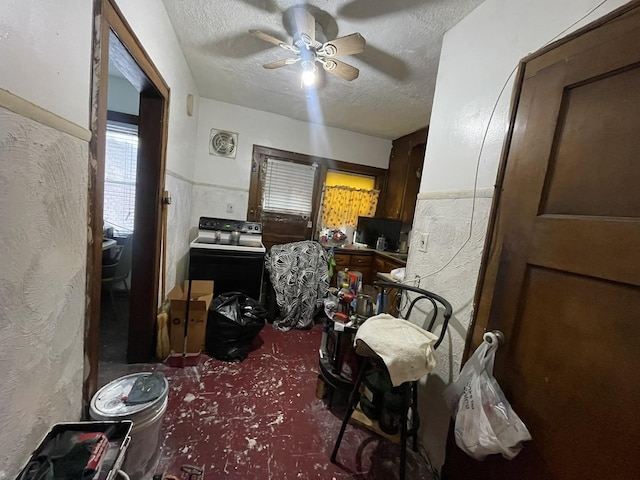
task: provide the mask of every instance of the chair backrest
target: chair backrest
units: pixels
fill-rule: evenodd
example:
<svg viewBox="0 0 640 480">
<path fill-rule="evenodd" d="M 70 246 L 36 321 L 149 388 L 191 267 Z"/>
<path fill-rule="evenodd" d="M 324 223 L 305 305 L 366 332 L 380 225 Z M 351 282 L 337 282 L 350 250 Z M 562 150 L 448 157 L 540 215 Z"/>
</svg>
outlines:
<svg viewBox="0 0 640 480">
<path fill-rule="evenodd" d="M 115 265 L 114 272 L 114 279 L 123 279 L 127 277 L 131 269 L 132 255 L 133 238 L 133 234 L 132 234 L 125 238 L 122 246 L 117 264 Z"/>
<path fill-rule="evenodd" d="M 424 300 L 430 303 L 434 307 L 429 318 L 427 318 L 428 322 L 427 330 L 432 333 L 439 311 L 442 311 L 443 317 L 442 327 L 437 340 L 434 346 L 434 350 L 438 347 L 444 339 L 449 321 L 452 315 L 452 306 L 447 300 L 434 293 L 409 285 L 399 283 L 379 281 L 381 282 L 374 282 L 374 286 L 381 288 L 383 292 L 386 290 L 397 290 L 401 293 L 407 291 L 417 294 L 410 302 L 405 318 L 409 319 L 412 311 L 417 302 Z"/>
</svg>

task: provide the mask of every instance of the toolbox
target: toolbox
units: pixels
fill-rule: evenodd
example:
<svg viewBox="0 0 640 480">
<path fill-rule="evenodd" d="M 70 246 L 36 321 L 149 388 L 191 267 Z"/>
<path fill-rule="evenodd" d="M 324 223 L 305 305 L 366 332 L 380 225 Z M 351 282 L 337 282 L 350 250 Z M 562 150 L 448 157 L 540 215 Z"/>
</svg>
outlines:
<svg viewBox="0 0 640 480">
<path fill-rule="evenodd" d="M 112 480 L 116 478 L 117 471 L 121 468 L 131 437 L 132 421 L 97 421 L 55 424 L 40 443 L 15 480 L 69 479 L 88 480 Z"/>
</svg>

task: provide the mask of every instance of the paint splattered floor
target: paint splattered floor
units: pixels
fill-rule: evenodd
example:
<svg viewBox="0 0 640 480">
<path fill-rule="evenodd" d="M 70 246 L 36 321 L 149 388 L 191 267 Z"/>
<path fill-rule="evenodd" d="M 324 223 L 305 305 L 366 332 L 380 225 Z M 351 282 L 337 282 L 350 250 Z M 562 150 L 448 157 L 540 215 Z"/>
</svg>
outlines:
<svg viewBox="0 0 640 480">
<path fill-rule="evenodd" d="M 321 325 L 316 325 L 312 330 L 279 332 L 267 324 L 260 334 L 260 343 L 242 363 L 227 363 L 203 355 L 197 367 L 171 368 L 161 364 L 146 367 L 147 371 L 161 371 L 167 376 L 170 386 L 168 406 L 162 425 L 162 445 L 159 461 L 154 473 L 163 473 L 181 476 L 180 466 L 187 464 L 204 467 L 204 479 L 347 479 L 386 480 L 398 478 L 399 447 L 367 430 L 349 426 L 338 454 L 339 465 L 332 464 L 329 459 L 341 422 L 339 408 L 334 407 L 334 413 L 329 411 L 324 401 L 315 397 L 318 370 L 317 355 L 321 334 Z M 409 449 L 406 479 L 432 479 L 425 461 Z M 141 365 L 130 365 L 112 378 L 143 369 Z"/>
</svg>

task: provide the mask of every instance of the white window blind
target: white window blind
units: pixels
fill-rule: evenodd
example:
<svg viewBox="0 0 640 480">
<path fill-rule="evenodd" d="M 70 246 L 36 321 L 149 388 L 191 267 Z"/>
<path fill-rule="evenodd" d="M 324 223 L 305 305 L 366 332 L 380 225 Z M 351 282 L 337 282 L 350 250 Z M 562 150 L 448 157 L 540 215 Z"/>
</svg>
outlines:
<svg viewBox="0 0 640 480">
<path fill-rule="evenodd" d="M 266 167 L 263 179 L 262 209 L 266 212 L 272 212 L 306 215 L 312 214 L 312 204 L 317 164 L 308 165 L 268 158 L 266 162 Z"/>
<path fill-rule="evenodd" d="M 104 227 L 113 227 L 115 231 L 121 234 L 133 233 L 134 224 L 136 177 L 136 170 L 138 146 L 138 137 L 137 126 L 133 125 L 109 122 L 107 126 L 106 139 L 104 199 Z"/>
</svg>

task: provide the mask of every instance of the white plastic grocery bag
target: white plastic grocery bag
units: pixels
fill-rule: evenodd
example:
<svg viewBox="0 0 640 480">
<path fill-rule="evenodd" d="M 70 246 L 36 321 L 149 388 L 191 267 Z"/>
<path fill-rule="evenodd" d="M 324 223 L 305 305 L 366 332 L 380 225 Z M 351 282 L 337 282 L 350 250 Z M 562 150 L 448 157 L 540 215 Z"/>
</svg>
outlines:
<svg viewBox="0 0 640 480">
<path fill-rule="evenodd" d="M 531 436 L 525 425 L 511 407 L 493 374 L 496 345 L 483 342 L 464 366 L 457 380 L 444 390 L 445 400 L 455 419 L 455 434 L 456 444 L 471 457 L 482 461 L 487 455 L 499 453 L 508 460 L 514 458 L 522 448 L 521 442 L 531 440 Z"/>
</svg>

